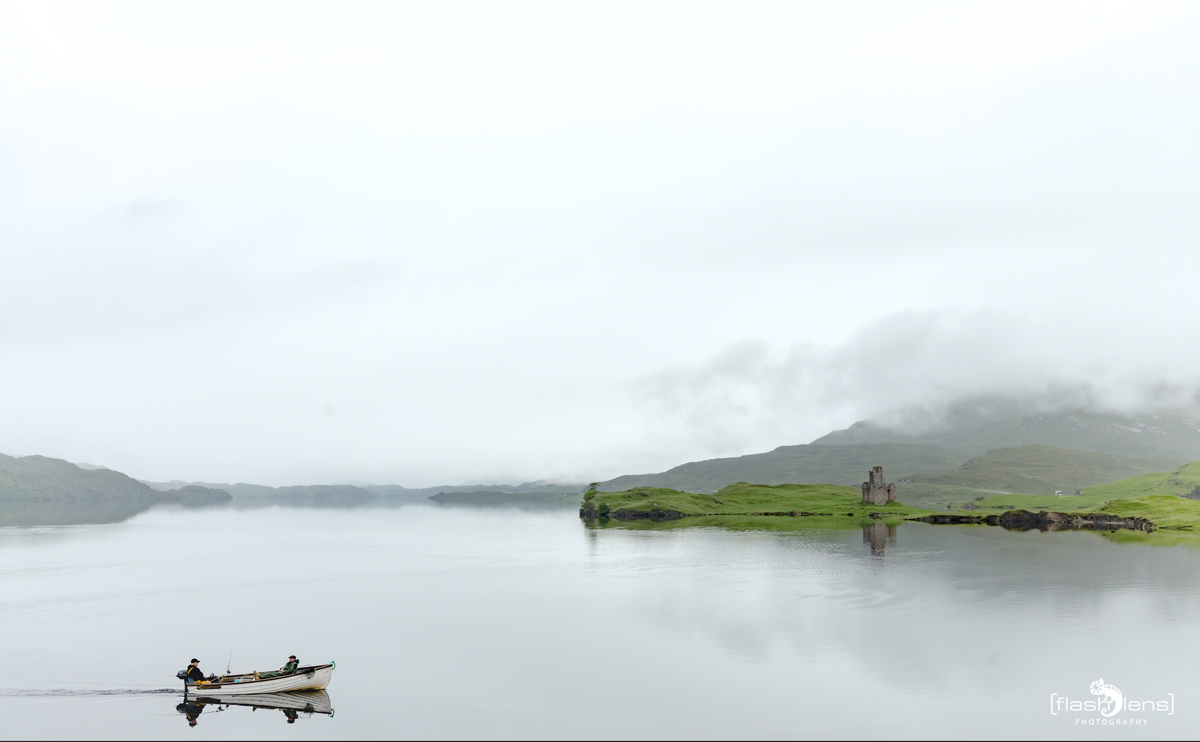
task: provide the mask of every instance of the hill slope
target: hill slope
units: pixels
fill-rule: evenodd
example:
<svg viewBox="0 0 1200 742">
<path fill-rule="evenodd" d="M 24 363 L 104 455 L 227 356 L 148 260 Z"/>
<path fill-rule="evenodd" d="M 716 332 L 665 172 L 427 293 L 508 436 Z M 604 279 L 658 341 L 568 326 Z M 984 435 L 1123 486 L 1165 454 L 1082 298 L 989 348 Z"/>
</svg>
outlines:
<svg viewBox="0 0 1200 742">
<path fill-rule="evenodd" d="M 839 445 L 877 443 L 905 443 L 955 447 L 977 455 L 996 449 L 1033 444 L 1146 458 L 1168 459 L 1178 462 L 1200 459 L 1200 421 L 1182 413 L 1149 414 L 1133 417 L 1069 408 L 1023 415 L 995 415 L 965 407 L 952 410 L 939 419 L 931 420 L 911 415 L 891 415 L 858 422 L 846 429 L 832 432 L 814 441 L 814 445 Z"/>
<path fill-rule="evenodd" d="M 162 501 L 162 495 L 148 486 L 119 472 L 106 469 L 83 469 L 67 461 L 40 456 L 12 457 L 0 454 L 0 501 L 71 500 L 127 500 Z"/>
<path fill-rule="evenodd" d="M 900 487 L 897 496 L 904 502 L 925 507 L 943 507 L 950 501 L 968 501 L 998 493 L 1016 493 L 1032 495 L 1052 496 L 1057 489 L 1069 495 L 1080 488 L 1125 479 L 1170 467 L 1172 462 L 1102 453 L 1078 451 L 1040 445 L 1025 445 L 1017 447 L 996 449 L 966 462 L 960 467 L 948 473 L 916 475 Z"/>
<path fill-rule="evenodd" d="M 856 486 L 865 480 L 870 467 L 881 464 L 891 480 L 919 472 L 945 471 L 961 465 L 971 454 L 951 447 L 901 443 L 877 443 L 849 445 L 801 445 L 780 447 L 770 452 L 731 458 L 714 459 L 684 464 L 661 473 L 623 476 L 601 483 L 598 489 L 609 492 L 623 491 L 637 487 L 657 487 L 697 493 L 711 494 L 728 485 L 739 482 L 752 482 L 760 484 L 836 484 Z"/>
<path fill-rule="evenodd" d="M 1200 500 L 1200 461 L 1184 465 L 1173 471 L 1152 473 L 1103 484 L 1085 487 L 1085 495 L 1105 500 L 1139 498 L 1154 495 L 1169 495 Z"/>
</svg>

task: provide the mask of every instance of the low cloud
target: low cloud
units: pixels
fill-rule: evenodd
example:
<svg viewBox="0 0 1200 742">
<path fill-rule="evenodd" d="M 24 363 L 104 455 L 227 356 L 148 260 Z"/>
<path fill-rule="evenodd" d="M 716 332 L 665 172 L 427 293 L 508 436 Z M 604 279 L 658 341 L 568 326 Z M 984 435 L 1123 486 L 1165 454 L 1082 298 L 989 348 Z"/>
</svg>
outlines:
<svg viewBox="0 0 1200 742">
<path fill-rule="evenodd" d="M 1002 414 L 1069 406 L 1124 412 L 1158 409 L 1196 409 L 1200 400 L 1200 355 L 1170 342 L 1167 333 L 1122 332 L 1119 328 L 1062 324 L 1055 326 L 1035 318 L 987 310 L 904 312 L 886 316 L 836 346 L 801 344 L 780 351 L 759 340 L 728 346 L 701 363 L 676 367 L 643 379 L 633 385 L 634 396 L 656 438 L 672 438 L 717 455 L 768 449 L 781 444 L 803 443 L 860 419 L 882 416 L 881 422 L 906 426 L 933 426 L 952 406 L 968 404 Z"/>
</svg>

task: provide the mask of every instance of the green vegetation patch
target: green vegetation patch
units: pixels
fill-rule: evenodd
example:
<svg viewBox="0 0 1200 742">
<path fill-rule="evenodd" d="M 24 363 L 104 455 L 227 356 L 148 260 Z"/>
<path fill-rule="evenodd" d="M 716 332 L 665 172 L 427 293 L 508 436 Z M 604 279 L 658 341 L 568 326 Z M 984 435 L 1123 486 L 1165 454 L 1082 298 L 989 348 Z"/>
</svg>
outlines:
<svg viewBox="0 0 1200 742">
<path fill-rule="evenodd" d="M 1101 513 L 1127 518 L 1134 517 L 1151 521 L 1160 529 L 1195 529 L 1200 531 L 1200 502 L 1173 495 L 1149 495 L 1142 497 L 1112 500 L 1107 502 L 1093 502 L 1101 496 L 1090 494 L 1084 497 L 1066 497 L 998 496 L 973 503 L 979 508 L 974 514 L 982 515 L 997 514 L 1016 509 L 1049 511 L 1080 514 Z"/>
<path fill-rule="evenodd" d="M 861 519 L 877 512 L 898 519 L 915 515 L 926 515 L 929 511 L 894 502 L 882 507 L 862 502 L 861 490 L 840 485 L 820 484 L 788 484 L 772 485 L 750 484 L 742 482 L 726 486 L 713 495 L 689 493 L 666 488 L 638 487 L 620 492 L 596 494 L 584 505 L 604 516 L 622 510 L 635 513 L 666 512 L 680 513 L 686 516 L 789 514 L 804 514 Z"/>
<path fill-rule="evenodd" d="M 975 514 L 984 515 L 1018 509 L 1033 511 L 1044 510 L 1060 512 L 1077 512 L 1110 502 L 1113 498 L 1087 493 L 1082 496 L 1065 495 L 1061 496 L 1047 495 L 989 495 L 970 501 L 950 502 L 950 510 L 979 510 Z"/>
<path fill-rule="evenodd" d="M 1183 518 L 1182 525 L 1187 525 L 1194 506 L 1200 509 L 1200 503 L 1184 497 L 1200 497 L 1200 461 L 1183 466 L 1172 472 L 1160 472 L 1141 475 L 1114 482 L 1083 487 L 1081 495 L 1065 494 L 1061 497 L 1037 495 L 989 495 L 973 500 L 952 503 L 952 510 L 977 509 L 981 515 L 1015 509 L 1038 510 L 1049 510 L 1061 512 L 1113 512 L 1107 506 L 1138 510 L 1134 515 L 1153 521 L 1161 528 L 1174 528 L 1177 520 Z M 1169 519 L 1159 523 L 1158 517 Z M 1172 506 L 1164 510 L 1164 503 Z"/>
<path fill-rule="evenodd" d="M 1077 451 L 1043 445 L 1022 445 L 1016 447 L 996 449 L 968 461 L 956 470 L 945 473 L 916 475 L 909 478 L 911 482 L 901 488 L 899 494 L 909 503 L 935 508 L 956 501 L 970 501 L 980 497 L 995 501 L 993 496 L 1009 493 L 1055 498 L 1055 491 L 1063 491 L 1065 495 L 1072 495 L 1080 488 L 1090 495 L 1089 489 L 1096 485 L 1146 474 L 1167 464 L 1176 463 L 1104 453 Z M 1120 495 L 1108 494 L 1072 503 L 1072 507 L 1084 507 L 1108 501 Z M 1014 507 L 1031 507 L 1014 501 Z M 1062 504 L 1046 506 L 1061 508 Z"/>
<path fill-rule="evenodd" d="M 1138 498 L 1150 495 L 1174 495 L 1180 497 L 1200 497 L 1200 462 L 1193 462 L 1180 467 L 1176 471 L 1154 473 L 1087 487 L 1083 489 L 1086 496 L 1100 498 L 1104 500 Z"/>
<path fill-rule="evenodd" d="M 1141 498 L 1115 500 L 1105 505 L 1090 509 L 1084 512 L 1099 512 L 1124 517 L 1136 517 L 1148 519 L 1160 528 L 1177 529 L 1200 529 L 1200 502 L 1183 498 L 1173 495 L 1150 495 Z"/>
</svg>

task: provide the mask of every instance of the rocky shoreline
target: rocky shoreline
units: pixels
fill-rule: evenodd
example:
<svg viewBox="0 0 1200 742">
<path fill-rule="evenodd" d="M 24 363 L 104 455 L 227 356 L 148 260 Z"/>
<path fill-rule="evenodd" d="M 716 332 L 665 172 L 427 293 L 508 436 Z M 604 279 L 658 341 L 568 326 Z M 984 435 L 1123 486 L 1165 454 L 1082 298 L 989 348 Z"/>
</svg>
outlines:
<svg viewBox="0 0 1200 742">
<path fill-rule="evenodd" d="M 936 514 L 911 520 L 935 524 L 978 524 L 1003 527 L 1008 530 L 1026 531 L 1030 530 L 1049 531 L 1072 530 L 1109 530 L 1126 529 L 1150 532 L 1156 530 L 1156 525 L 1151 521 L 1141 518 L 1127 518 L 1096 513 L 1090 514 L 1077 514 L 1040 511 L 1036 513 L 1024 510 L 1014 510 L 1003 513 L 983 516 Z"/>
</svg>

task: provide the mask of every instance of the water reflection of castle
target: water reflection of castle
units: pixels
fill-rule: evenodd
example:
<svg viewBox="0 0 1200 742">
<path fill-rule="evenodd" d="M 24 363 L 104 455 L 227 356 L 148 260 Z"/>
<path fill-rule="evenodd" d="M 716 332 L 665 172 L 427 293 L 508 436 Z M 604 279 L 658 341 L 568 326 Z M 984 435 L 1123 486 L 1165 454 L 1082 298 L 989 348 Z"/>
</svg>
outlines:
<svg viewBox="0 0 1200 742">
<path fill-rule="evenodd" d="M 897 526 L 879 522 L 863 525 L 863 542 L 870 545 L 872 555 L 883 556 L 887 544 L 895 546 Z"/>
</svg>

